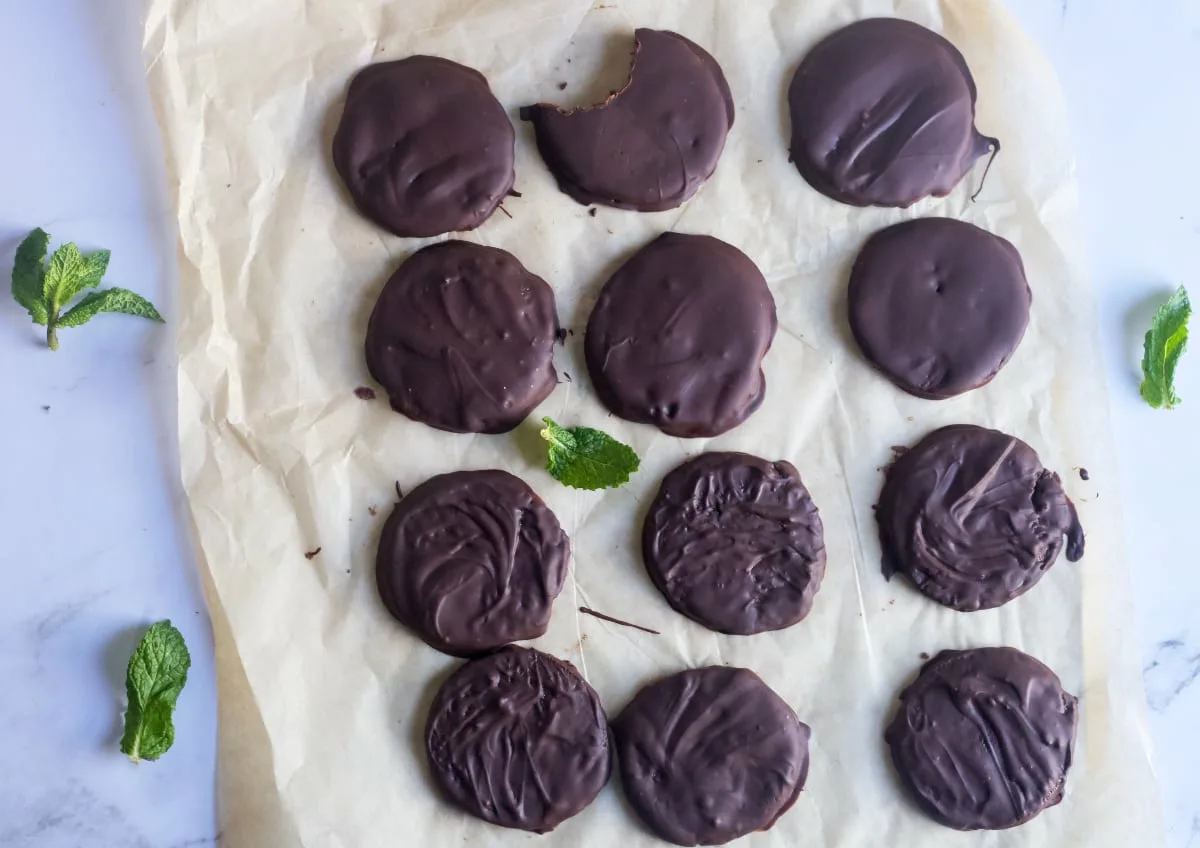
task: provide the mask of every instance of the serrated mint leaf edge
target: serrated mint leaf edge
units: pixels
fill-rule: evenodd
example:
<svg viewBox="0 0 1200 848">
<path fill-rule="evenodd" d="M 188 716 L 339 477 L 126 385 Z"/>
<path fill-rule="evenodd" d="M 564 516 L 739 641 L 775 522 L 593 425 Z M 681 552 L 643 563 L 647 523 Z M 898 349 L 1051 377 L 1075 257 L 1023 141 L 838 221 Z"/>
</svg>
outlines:
<svg viewBox="0 0 1200 848">
<path fill-rule="evenodd" d="M 35 228 L 22 241 L 16 250 L 12 275 L 12 293 L 15 301 L 27 311 L 36 325 L 46 326 L 49 313 L 44 297 L 44 284 L 45 262 L 51 236 L 40 228 Z"/>
</svg>

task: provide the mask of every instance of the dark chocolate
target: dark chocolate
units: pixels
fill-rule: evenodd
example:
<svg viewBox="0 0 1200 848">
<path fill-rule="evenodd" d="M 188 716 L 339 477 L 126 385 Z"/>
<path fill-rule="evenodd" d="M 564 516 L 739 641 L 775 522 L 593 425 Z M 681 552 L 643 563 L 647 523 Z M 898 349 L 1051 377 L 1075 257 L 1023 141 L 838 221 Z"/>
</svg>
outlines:
<svg viewBox="0 0 1200 848">
<path fill-rule="evenodd" d="M 384 525 L 376 560 L 377 585 L 382 601 L 391 614 L 433 648 L 452 655 L 472 657 L 512 642 L 540 637 L 547 629 L 553 602 L 562 589 L 568 568 L 569 542 L 553 513 L 524 482 L 503 470 L 458 471 L 434 477 L 419 485 L 398 503 Z"/>
<path fill-rule="evenodd" d="M 924 399 L 945 399 L 988 384 L 1010 359 L 1023 337 L 1028 324 L 1032 297 L 1019 253 L 1011 243 L 971 224 L 947 218 L 920 218 L 891 226 L 873 235 L 860 252 L 851 272 L 848 295 L 849 321 L 854 336 L 867 359 L 901 389 Z"/>
<path fill-rule="evenodd" d="M 737 426 L 759 407 L 766 392 L 762 364 L 778 326 L 774 301 L 764 278 L 752 261 L 733 246 L 708 236 L 665 233 L 632 256 L 605 285 L 591 314 L 585 336 L 586 361 L 598 395 L 609 410 L 630 421 L 653 424 L 667 434 L 684 437 L 716 436 Z"/>
<path fill-rule="evenodd" d="M 790 148 L 792 162 L 815 189 L 835 200 L 857 206 L 908 206 L 927 195 L 946 196 L 984 153 L 999 148 L 998 140 L 981 135 L 974 126 L 977 89 L 962 54 L 945 38 L 917 24 L 892 17 L 859 20 L 829 35 L 811 50 L 797 69 L 789 91 L 792 133 Z"/>
<path fill-rule="evenodd" d="M 1085 537 L 1074 507 L 1065 493 L 1059 476 L 1043 467 L 1036 452 L 1023 441 L 1003 433 L 970 425 L 954 425 L 935 430 L 890 466 L 876 512 L 881 537 L 884 575 L 902 572 L 928 597 L 946 606 L 966 612 L 998 607 L 1032 588 L 1053 565 L 1065 543 L 1068 561 L 1082 558 Z"/>
<path fill-rule="evenodd" d="M 769 829 L 795 802 L 807 779 L 809 728 L 798 719 L 794 711 L 751 670 L 716 666 L 683 671 L 644 687 L 612 723 L 624 793 L 647 827 L 662 839 L 684 846 L 718 845 L 756 831 Z"/>
<path fill-rule="evenodd" d="M 583 205 L 594 203 L 641 211 L 659 211 L 676 208 L 693 195 L 714 171 L 735 117 L 732 96 L 720 67 L 706 51 L 675 32 L 637 29 L 635 33 L 634 62 L 627 85 L 600 106 L 566 111 L 545 103 L 522 108 L 521 117 L 534 125 L 538 149 L 562 191 Z"/>
<path fill-rule="evenodd" d="M 496 248 L 452 240 L 424 247 L 405 261 L 386 284 L 371 315 L 366 336 L 366 361 L 372 377 L 386 389 L 394 409 L 410 418 L 450 432 L 501 433 L 512 430 L 552 391 L 558 380 L 553 364 L 553 348 L 559 330 L 553 291 L 545 281 L 525 269 L 513 255 Z"/>
<path fill-rule="evenodd" d="M 606 714 L 596 693 L 570 664 L 533 649 L 510 646 L 488 656 L 467 662 L 446 681 L 434 700 L 426 727 L 426 747 L 430 771 L 448 799 L 474 816 L 497 825 L 540 833 L 548 832 L 589 805 L 611 777 L 612 751 Z"/>
<path fill-rule="evenodd" d="M 745 453 L 702 453 L 667 474 L 644 522 L 642 542 L 643 558 L 650 577 L 673 608 L 710 629 L 729 634 L 751 634 L 787 628 L 803 619 L 810 611 L 825 569 L 826 557 L 822 525 L 818 512 L 795 467 L 786 461 L 771 462 Z"/>
<path fill-rule="evenodd" d="M 333 162 L 359 210 L 369 219 L 399 236 L 424 237 L 476 228 L 492 214 L 513 185 L 515 131 L 505 111 L 479 72 L 443 58 L 417 55 L 401 60 L 371 65 L 358 72 L 349 86 L 344 112 L 333 140 Z"/>
<path fill-rule="evenodd" d="M 900 694 L 900 706 L 885 734 L 897 772 L 918 805 L 937 822 L 958 830 L 1003 829 L 1021 825 L 1062 800 L 1067 773 L 1071 764 L 1077 721 L 1077 699 L 1064 691 L 1057 676 L 1038 660 L 1012 648 L 997 647 L 960 651 L 943 651 L 921 669 L 919 677 Z"/>
</svg>

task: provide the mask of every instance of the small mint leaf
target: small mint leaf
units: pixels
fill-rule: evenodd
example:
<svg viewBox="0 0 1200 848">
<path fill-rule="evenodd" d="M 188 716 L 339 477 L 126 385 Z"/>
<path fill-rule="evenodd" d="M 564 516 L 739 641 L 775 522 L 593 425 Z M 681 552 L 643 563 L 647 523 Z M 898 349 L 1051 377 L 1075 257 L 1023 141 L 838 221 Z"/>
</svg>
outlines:
<svg viewBox="0 0 1200 848">
<path fill-rule="evenodd" d="M 45 258 L 47 253 L 50 237 L 43 229 L 36 228 L 21 242 L 16 252 L 12 276 L 12 294 L 17 303 L 27 310 L 36 325 L 46 326 L 48 318 L 48 309 L 44 297 Z"/>
<path fill-rule="evenodd" d="M 100 313 L 116 313 L 136 316 L 162 323 L 164 319 L 150 302 L 136 293 L 120 288 L 113 288 L 97 292 L 89 293 L 70 310 L 62 316 L 58 323 L 64 327 L 74 327 L 82 325 Z"/>
<path fill-rule="evenodd" d="M 1188 334 L 1188 323 L 1191 313 L 1190 301 L 1186 289 L 1181 286 L 1160 308 L 1153 319 L 1151 328 L 1145 335 L 1142 368 L 1144 378 L 1140 388 L 1141 395 L 1152 408 L 1174 409 L 1181 401 L 1174 389 L 1174 378 L 1177 366 L 1187 346 Z"/>
<path fill-rule="evenodd" d="M 130 660 L 127 671 L 126 688 L 129 703 L 125 716 L 125 727 L 120 749 L 135 763 L 141 760 L 155 760 L 170 748 L 174 740 L 172 716 L 178 697 L 185 685 L 190 664 L 190 656 L 182 635 L 169 621 L 160 621 L 149 628 Z"/>
<path fill-rule="evenodd" d="M 588 490 L 617 487 L 624 484 L 640 465 L 640 460 L 632 449 L 601 431 L 586 427 L 563 428 L 548 417 L 543 419 L 546 426 L 540 434 L 549 444 L 547 470 L 557 480 L 567 486 Z"/>
<path fill-rule="evenodd" d="M 74 243 L 66 243 L 58 248 L 51 258 L 43 283 L 43 299 L 49 309 L 51 317 L 74 296 L 76 281 L 84 271 L 86 261 Z"/>
</svg>

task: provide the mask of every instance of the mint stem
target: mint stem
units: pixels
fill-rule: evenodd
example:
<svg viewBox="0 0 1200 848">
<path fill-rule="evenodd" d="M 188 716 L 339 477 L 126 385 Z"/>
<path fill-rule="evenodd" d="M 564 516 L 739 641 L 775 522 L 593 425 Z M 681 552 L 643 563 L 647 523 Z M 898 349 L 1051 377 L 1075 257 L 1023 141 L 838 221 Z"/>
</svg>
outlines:
<svg viewBox="0 0 1200 848">
<path fill-rule="evenodd" d="M 57 325 L 57 314 L 50 317 L 47 323 L 46 341 L 49 348 L 54 351 L 58 350 Z"/>
</svg>

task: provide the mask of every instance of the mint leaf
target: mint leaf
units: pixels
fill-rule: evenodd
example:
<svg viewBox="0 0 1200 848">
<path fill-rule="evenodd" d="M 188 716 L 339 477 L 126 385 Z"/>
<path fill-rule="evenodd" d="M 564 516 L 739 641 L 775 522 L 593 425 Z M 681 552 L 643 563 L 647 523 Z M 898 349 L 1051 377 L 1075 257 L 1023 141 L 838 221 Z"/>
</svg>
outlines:
<svg viewBox="0 0 1200 848">
<path fill-rule="evenodd" d="M 88 294 L 60 319 L 59 326 L 70 327 L 82 325 L 99 313 L 118 313 L 142 317 L 161 323 L 164 319 L 150 302 L 133 292 L 119 288 L 114 288 Z"/>
<path fill-rule="evenodd" d="M 125 716 L 125 727 L 120 749 L 136 763 L 142 760 L 155 760 L 172 747 L 174 739 L 172 716 L 178 696 L 186 683 L 191 658 L 181 633 L 167 620 L 151 625 L 131 658 L 127 669 L 126 690 L 129 704 Z"/>
<path fill-rule="evenodd" d="M 1140 389 L 1142 397 L 1151 407 L 1173 409 L 1182 402 L 1174 390 L 1174 377 L 1177 365 L 1187 346 L 1188 324 L 1191 313 L 1190 301 L 1186 289 L 1181 286 L 1159 309 L 1153 320 L 1151 328 L 1145 335 L 1145 347 L 1142 368 L 1144 378 Z"/>
<path fill-rule="evenodd" d="M 88 294 L 67 311 L 63 311 L 77 295 L 100 284 L 109 264 L 110 251 L 99 250 L 84 256 L 73 243 L 63 244 L 51 257 L 48 268 L 45 262 L 50 236 L 38 227 L 28 235 L 16 252 L 12 277 L 13 298 L 29 312 L 34 323 L 46 327 L 47 346 L 54 350 L 58 347 L 57 328 L 81 326 L 99 313 L 121 313 L 163 322 L 163 318 L 148 300 L 126 289 L 115 288 Z"/>
<path fill-rule="evenodd" d="M 617 487 L 627 482 L 631 474 L 638 469 L 640 462 L 636 453 L 629 447 L 601 431 L 586 427 L 563 428 L 548 417 L 543 419 L 546 426 L 540 434 L 549 444 L 547 470 L 557 480 L 567 486 L 588 490 Z"/>
<path fill-rule="evenodd" d="M 44 282 L 44 264 L 50 237 L 45 231 L 38 228 L 30 233 L 17 248 L 12 277 L 12 291 L 15 301 L 29 312 L 34 323 L 43 326 L 47 324 L 48 312 L 43 300 Z"/>
</svg>

